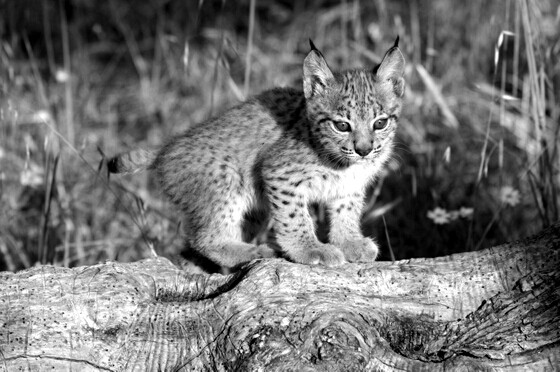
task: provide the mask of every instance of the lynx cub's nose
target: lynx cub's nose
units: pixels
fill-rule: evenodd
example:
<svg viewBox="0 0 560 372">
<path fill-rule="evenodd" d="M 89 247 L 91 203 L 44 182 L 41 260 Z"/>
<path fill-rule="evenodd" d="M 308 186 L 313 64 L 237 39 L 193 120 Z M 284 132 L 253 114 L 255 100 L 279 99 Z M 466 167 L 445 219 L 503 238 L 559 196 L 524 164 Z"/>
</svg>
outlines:
<svg viewBox="0 0 560 372">
<path fill-rule="evenodd" d="M 355 152 L 359 155 L 363 157 L 367 156 L 372 150 L 373 148 L 373 144 L 368 144 L 370 143 L 361 144 L 359 143 L 355 145 Z"/>
</svg>

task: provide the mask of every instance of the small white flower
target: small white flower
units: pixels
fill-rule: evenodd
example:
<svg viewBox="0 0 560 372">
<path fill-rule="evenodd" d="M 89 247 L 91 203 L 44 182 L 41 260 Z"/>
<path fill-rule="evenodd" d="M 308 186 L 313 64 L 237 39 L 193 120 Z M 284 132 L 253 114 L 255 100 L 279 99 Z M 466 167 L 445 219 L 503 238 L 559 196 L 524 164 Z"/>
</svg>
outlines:
<svg viewBox="0 0 560 372">
<path fill-rule="evenodd" d="M 428 211 L 427 216 L 429 218 L 436 224 L 445 224 L 449 223 L 450 219 L 449 213 L 444 209 L 439 207 L 436 207 L 436 208 L 430 211 Z"/>
<path fill-rule="evenodd" d="M 55 80 L 60 83 L 67 83 L 70 77 L 69 73 L 66 70 L 62 69 L 58 69 L 55 74 Z"/>
<path fill-rule="evenodd" d="M 468 219 L 472 218 L 472 217 L 474 210 L 473 208 L 461 207 L 459 210 L 459 214 L 461 218 L 468 218 Z"/>
<path fill-rule="evenodd" d="M 500 201 L 504 204 L 513 207 L 520 203 L 520 195 L 519 191 L 510 186 L 504 186 L 500 191 Z"/>
</svg>

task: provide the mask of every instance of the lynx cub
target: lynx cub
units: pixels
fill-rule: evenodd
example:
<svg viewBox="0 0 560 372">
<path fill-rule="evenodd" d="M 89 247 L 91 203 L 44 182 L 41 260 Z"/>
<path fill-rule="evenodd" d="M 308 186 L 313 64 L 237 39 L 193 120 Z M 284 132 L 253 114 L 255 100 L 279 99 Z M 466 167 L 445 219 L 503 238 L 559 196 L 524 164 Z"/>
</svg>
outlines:
<svg viewBox="0 0 560 372">
<path fill-rule="evenodd" d="M 261 94 L 209 121 L 173 138 L 155 154 L 140 149 L 119 155 L 109 161 L 109 170 L 114 173 L 128 173 L 147 168 L 153 170 L 166 195 L 182 210 L 187 243 L 201 255 L 224 267 L 236 267 L 255 258 L 270 256 L 273 251 L 266 245 L 256 246 L 243 241 L 243 217 L 254 211 L 264 212 L 271 222 L 275 242 L 290 260 L 300 263 L 333 266 L 348 262 L 367 262 L 376 260 L 378 252 L 376 243 L 361 234 L 360 220 L 366 188 L 375 178 L 390 157 L 404 92 L 404 58 L 398 47 L 398 38 L 376 68 L 332 72 L 321 54 L 310 41 L 311 49 L 303 62 L 303 91 L 287 88 L 276 88 Z M 309 202 L 325 203 L 331 219 L 329 245 L 318 242 L 308 207 Z"/>
</svg>

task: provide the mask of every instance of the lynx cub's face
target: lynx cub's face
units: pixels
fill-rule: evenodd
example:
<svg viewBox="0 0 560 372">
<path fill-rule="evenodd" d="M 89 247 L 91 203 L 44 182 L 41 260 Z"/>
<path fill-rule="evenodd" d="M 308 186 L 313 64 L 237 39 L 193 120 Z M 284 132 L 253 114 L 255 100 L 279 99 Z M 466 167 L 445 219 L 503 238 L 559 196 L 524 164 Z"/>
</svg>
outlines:
<svg viewBox="0 0 560 372">
<path fill-rule="evenodd" d="M 312 126 L 311 134 L 324 158 L 337 167 L 347 167 L 356 163 L 373 163 L 378 159 L 386 159 L 390 153 L 398 119 L 401 111 L 404 82 L 403 78 L 404 58 L 396 46 L 390 49 L 377 69 L 371 70 L 352 70 L 339 73 L 332 73 L 320 52 L 312 46 L 312 50 L 306 58 L 304 64 L 304 91 L 307 102 L 307 114 Z"/>
</svg>

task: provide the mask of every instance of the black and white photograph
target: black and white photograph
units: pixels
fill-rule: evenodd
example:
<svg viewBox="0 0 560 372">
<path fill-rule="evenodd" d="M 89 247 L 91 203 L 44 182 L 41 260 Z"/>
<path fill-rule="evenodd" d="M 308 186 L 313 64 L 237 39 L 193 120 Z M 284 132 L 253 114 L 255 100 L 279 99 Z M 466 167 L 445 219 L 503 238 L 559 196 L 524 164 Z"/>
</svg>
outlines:
<svg viewBox="0 0 560 372">
<path fill-rule="evenodd" d="M 274 0 L 0 0 L 0 371 L 560 371 L 560 0 Z"/>
</svg>

